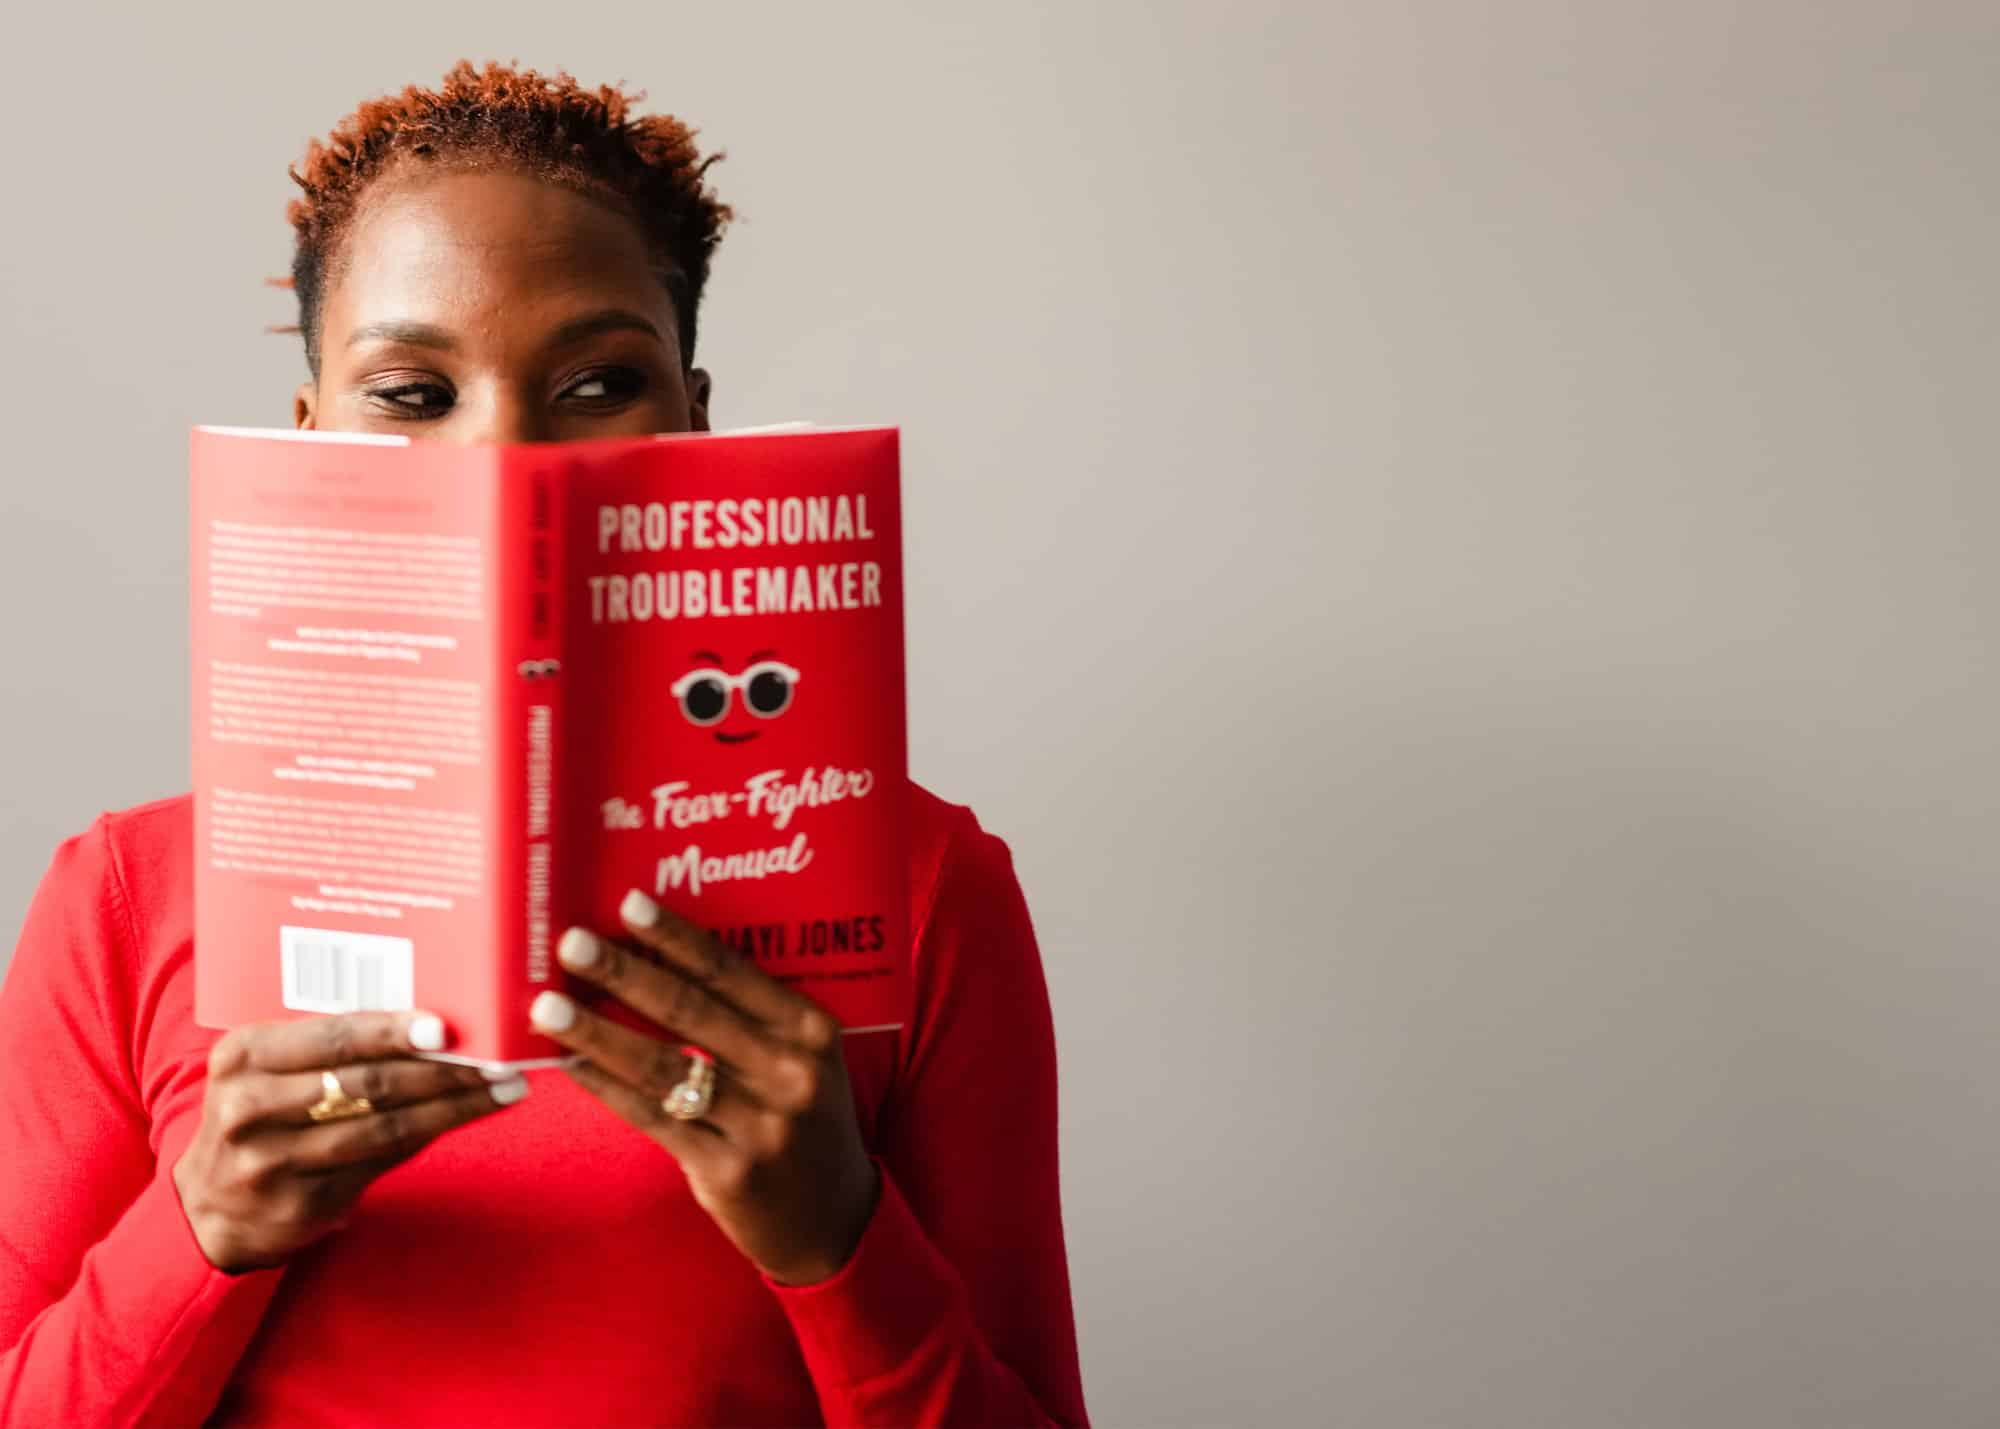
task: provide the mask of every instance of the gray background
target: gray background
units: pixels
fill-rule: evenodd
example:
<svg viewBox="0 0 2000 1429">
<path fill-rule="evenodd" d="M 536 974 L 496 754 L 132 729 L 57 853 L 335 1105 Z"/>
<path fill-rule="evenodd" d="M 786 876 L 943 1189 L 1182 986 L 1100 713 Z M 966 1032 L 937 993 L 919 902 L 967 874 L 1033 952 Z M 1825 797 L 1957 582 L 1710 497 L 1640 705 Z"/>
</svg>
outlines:
<svg viewBox="0 0 2000 1429">
<path fill-rule="evenodd" d="M 185 780 L 183 429 L 194 420 L 281 424 L 301 365 L 282 323 L 287 161 L 363 95 L 436 74 L 463 52 L 633 81 L 731 153 L 715 177 L 745 216 L 720 254 L 703 342 L 721 422 L 901 420 L 909 434 L 913 765 L 1012 841 L 1041 931 L 1063 1044 L 1066 1202 L 1088 1392 L 1102 1423 L 1418 1426 L 1950 1426 L 2000 1421 L 2000 1146 L 1993 1135 L 2000 679 L 1985 647 L 2000 589 L 1991 561 L 1996 12 L 1989 4 L 1519 2 L 1503 4 L 534 5 L 48 9 L 11 23 L 7 222 L 0 229 L 4 777 L 0 920 L 12 927 L 54 843 L 104 809 L 180 790 Z"/>
</svg>

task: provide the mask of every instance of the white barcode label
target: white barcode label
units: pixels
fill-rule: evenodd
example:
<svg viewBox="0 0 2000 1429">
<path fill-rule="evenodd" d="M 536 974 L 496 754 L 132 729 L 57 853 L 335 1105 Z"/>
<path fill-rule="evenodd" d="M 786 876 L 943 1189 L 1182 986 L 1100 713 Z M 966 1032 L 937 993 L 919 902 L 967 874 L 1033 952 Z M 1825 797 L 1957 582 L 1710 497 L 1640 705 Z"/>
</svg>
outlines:
<svg viewBox="0 0 2000 1429">
<path fill-rule="evenodd" d="M 409 939 L 347 931 L 280 926 L 283 1003 L 288 1009 L 313 1012 L 338 1013 L 367 1010 L 404 1010 L 413 1007 L 413 943 Z"/>
</svg>

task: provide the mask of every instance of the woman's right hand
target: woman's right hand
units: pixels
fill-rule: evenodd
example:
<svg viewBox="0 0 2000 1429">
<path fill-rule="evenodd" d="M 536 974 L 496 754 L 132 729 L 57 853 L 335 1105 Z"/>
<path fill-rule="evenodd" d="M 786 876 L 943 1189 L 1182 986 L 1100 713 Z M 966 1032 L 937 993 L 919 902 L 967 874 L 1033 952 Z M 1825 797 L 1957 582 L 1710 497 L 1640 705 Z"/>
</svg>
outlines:
<svg viewBox="0 0 2000 1429">
<path fill-rule="evenodd" d="M 431 1014 L 369 1012 L 240 1027 L 224 1035 L 211 1050 L 201 1124 L 172 1172 L 183 1208 L 205 1257 L 218 1269 L 234 1273 L 273 1265 L 339 1226 L 370 1182 L 444 1133 L 526 1097 L 528 1082 L 518 1075 L 493 1083 L 474 1067 L 418 1059 L 409 1053 L 443 1047 L 444 1025 Z M 307 1110 L 323 1097 L 322 1071 L 334 1071 L 347 1095 L 372 1102 L 373 1112 L 315 1124 Z"/>
</svg>

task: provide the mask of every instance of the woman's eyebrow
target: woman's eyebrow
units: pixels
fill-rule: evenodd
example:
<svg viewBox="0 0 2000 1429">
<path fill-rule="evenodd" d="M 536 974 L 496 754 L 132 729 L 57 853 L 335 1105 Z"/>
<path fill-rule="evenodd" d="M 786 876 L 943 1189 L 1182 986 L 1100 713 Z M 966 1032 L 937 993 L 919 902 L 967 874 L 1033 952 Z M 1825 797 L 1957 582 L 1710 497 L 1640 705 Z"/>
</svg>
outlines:
<svg viewBox="0 0 2000 1429">
<path fill-rule="evenodd" d="M 347 346 L 352 347 L 366 341 L 378 340 L 450 351 L 457 349 L 457 340 L 443 328 L 431 324 L 401 320 L 389 320 L 364 325 L 353 330 L 348 339 Z"/>
<path fill-rule="evenodd" d="M 640 332 L 664 344 L 665 339 L 655 324 L 635 311 L 612 308 L 585 314 L 567 321 L 553 330 L 545 342 L 548 347 L 568 346 L 609 331 L 629 330 Z M 459 344 L 450 332 L 434 324 L 405 320 L 385 320 L 362 325 L 351 332 L 346 345 L 353 347 L 372 340 L 455 352 Z"/>
<path fill-rule="evenodd" d="M 555 347 L 573 344 L 606 332 L 624 330 L 639 331 L 664 343 L 664 338 L 655 324 L 637 312 L 618 308 L 607 308 L 571 319 L 557 327 L 547 339 L 547 346 Z"/>
</svg>

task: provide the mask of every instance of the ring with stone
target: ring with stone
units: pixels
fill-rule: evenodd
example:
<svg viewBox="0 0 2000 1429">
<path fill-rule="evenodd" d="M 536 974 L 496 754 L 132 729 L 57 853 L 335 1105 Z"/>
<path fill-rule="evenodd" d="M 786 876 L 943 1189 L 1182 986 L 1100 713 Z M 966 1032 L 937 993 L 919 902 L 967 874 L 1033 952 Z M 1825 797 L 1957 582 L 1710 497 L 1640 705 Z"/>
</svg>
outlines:
<svg viewBox="0 0 2000 1429">
<path fill-rule="evenodd" d="M 697 1120 L 706 1115 L 713 1106 L 716 1082 L 715 1064 L 712 1056 L 702 1049 L 690 1045 L 679 1048 L 681 1054 L 689 1059 L 689 1066 L 684 1076 L 661 1100 L 662 1111 L 669 1117 L 683 1121 Z"/>
<path fill-rule="evenodd" d="M 370 1115 L 375 1109 L 368 1097 L 355 1097 L 348 1094 L 335 1073 L 329 1069 L 322 1069 L 321 1074 L 322 1097 L 307 1108 L 307 1114 L 315 1124 Z"/>
</svg>

